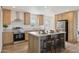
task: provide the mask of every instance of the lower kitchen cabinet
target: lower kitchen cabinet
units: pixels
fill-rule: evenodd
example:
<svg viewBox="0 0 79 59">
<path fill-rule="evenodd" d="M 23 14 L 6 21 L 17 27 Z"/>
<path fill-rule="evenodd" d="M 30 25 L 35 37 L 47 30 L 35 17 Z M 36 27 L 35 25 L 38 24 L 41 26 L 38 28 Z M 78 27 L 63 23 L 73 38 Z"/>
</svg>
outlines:
<svg viewBox="0 0 79 59">
<path fill-rule="evenodd" d="M 29 36 L 27 32 L 25 32 L 25 40 L 28 41 L 28 38 Z"/>
<path fill-rule="evenodd" d="M 27 45 L 29 45 L 28 49 L 29 47 L 28 52 L 31 53 L 39 53 L 40 51 L 40 45 L 39 47 L 40 42 L 38 41 L 41 41 L 37 39 L 39 38 L 35 36 L 33 36 L 29 34 L 29 44 Z"/>
<path fill-rule="evenodd" d="M 13 42 L 13 33 L 11 32 L 3 32 L 3 37 L 2 35 L 3 41 L 3 45 L 10 44 L 14 43 Z"/>
</svg>

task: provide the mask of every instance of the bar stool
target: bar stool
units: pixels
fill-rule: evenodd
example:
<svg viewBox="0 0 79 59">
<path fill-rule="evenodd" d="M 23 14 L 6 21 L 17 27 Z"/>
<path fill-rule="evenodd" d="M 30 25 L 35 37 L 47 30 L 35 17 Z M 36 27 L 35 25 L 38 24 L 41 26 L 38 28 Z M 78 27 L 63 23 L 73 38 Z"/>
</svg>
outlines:
<svg viewBox="0 0 79 59">
<path fill-rule="evenodd" d="M 48 52 L 51 52 L 51 47 L 52 43 L 51 39 L 51 35 L 48 35 L 46 38 L 46 48 Z"/>
<path fill-rule="evenodd" d="M 58 48 L 60 52 L 61 50 L 61 39 L 60 39 L 58 34 L 54 36 L 54 44 L 56 49 L 56 53 Z"/>
<path fill-rule="evenodd" d="M 55 42 L 54 38 L 55 37 L 51 38 L 51 35 L 47 35 L 45 40 L 43 40 L 43 52 L 47 53 L 52 52 L 50 53 L 55 52 L 56 52 Z M 55 51 L 52 50 L 53 48 L 54 50 Z"/>
<path fill-rule="evenodd" d="M 47 38 L 43 40 L 43 48 L 42 52 L 45 53 L 49 53 L 47 52 L 51 51 L 51 35 L 47 35 L 46 37 Z"/>
<path fill-rule="evenodd" d="M 56 48 L 55 39 L 54 35 L 51 35 L 51 52 L 55 52 L 56 54 Z M 55 51 L 52 50 L 53 48 L 54 50 Z"/>
</svg>

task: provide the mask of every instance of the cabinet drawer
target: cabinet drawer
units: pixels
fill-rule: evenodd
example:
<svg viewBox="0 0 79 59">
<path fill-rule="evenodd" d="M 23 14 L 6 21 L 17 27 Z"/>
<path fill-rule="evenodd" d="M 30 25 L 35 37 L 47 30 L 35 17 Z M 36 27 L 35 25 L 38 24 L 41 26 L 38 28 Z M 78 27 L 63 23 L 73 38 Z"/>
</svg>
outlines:
<svg viewBox="0 0 79 59">
<path fill-rule="evenodd" d="M 29 35 L 26 31 L 25 33 L 25 40 L 26 40 L 30 39 L 29 38 L 28 39 Z"/>
</svg>

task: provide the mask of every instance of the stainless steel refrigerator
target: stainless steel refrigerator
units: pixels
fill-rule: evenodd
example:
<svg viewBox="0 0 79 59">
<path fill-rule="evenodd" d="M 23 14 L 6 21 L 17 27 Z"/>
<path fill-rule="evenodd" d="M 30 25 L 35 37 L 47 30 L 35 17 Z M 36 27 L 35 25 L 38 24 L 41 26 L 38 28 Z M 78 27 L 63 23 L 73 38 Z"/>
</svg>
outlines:
<svg viewBox="0 0 79 59">
<path fill-rule="evenodd" d="M 62 31 L 66 32 L 66 41 L 68 41 L 68 20 L 58 20 L 57 23 L 56 29 L 60 30 L 58 31 Z"/>
</svg>

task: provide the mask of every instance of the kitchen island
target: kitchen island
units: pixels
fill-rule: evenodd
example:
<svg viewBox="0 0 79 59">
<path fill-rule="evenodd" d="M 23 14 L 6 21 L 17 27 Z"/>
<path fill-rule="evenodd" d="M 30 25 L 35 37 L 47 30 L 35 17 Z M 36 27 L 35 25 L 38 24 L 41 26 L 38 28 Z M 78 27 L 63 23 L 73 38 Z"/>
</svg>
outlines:
<svg viewBox="0 0 79 59">
<path fill-rule="evenodd" d="M 42 34 L 38 32 L 28 32 L 29 36 L 28 34 L 29 41 L 29 45 L 28 43 L 29 47 L 28 51 L 31 53 L 44 53 L 43 47 L 44 49 L 43 45 L 45 42 L 43 41 L 47 39 L 47 36 L 55 37 L 52 39 L 57 40 L 55 39 L 60 39 L 61 41 L 61 43 L 60 43 L 62 46 L 62 48 L 65 48 L 65 32 L 58 32 L 50 33 Z M 46 44 L 45 43 L 45 45 L 46 45 Z"/>
</svg>

